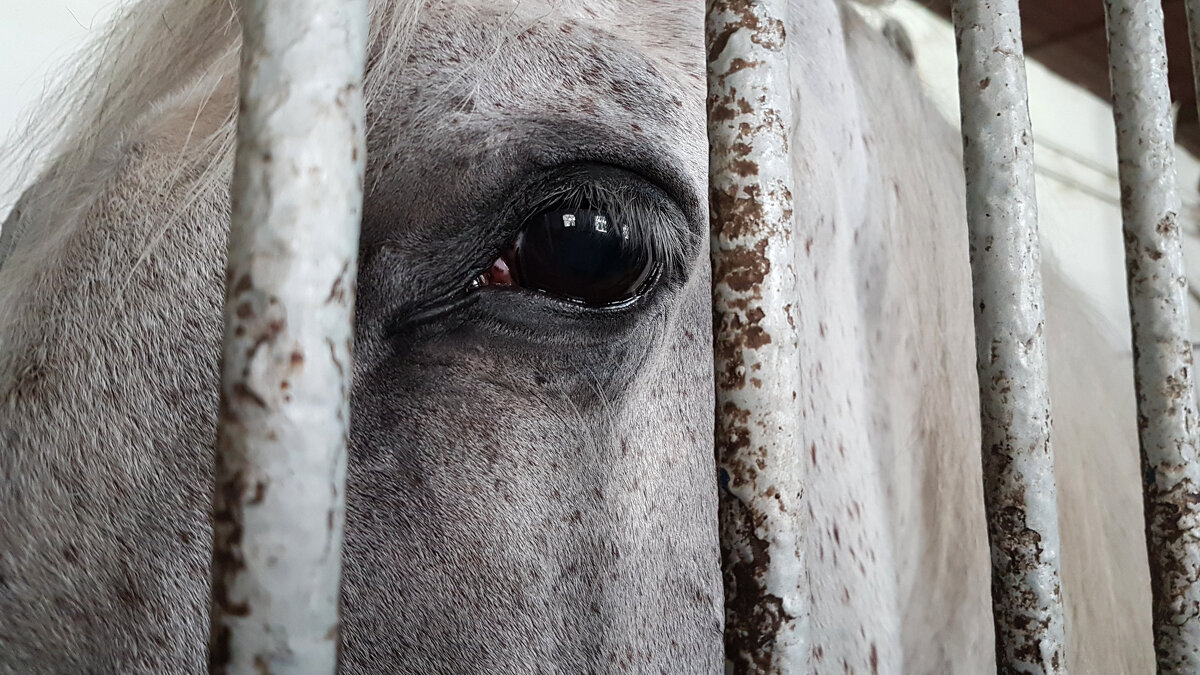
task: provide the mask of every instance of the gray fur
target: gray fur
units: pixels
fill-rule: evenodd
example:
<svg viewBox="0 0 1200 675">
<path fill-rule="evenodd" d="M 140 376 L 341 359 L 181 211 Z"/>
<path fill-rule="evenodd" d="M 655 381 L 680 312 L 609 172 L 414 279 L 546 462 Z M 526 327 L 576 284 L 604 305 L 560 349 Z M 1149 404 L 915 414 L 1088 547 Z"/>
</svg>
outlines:
<svg viewBox="0 0 1200 675">
<path fill-rule="evenodd" d="M 369 164 L 361 257 L 344 593 L 344 672 L 721 672 L 721 584 L 715 508 L 701 2 L 631 0 L 553 3 L 456 0 L 427 5 L 376 2 L 368 80 Z M 110 86 L 102 96 L 85 86 L 58 152 L 9 217 L 0 248 L 0 672 L 203 672 L 207 623 L 210 481 L 237 38 L 226 1 L 137 4 L 114 30 L 93 79 Z M 793 5 L 796 170 L 805 433 L 797 451 L 808 473 L 814 667 L 818 672 L 988 672 L 993 666 L 969 290 L 957 139 L 923 98 L 911 69 L 849 9 L 829 0 Z M 1145 558 L 1137 542 L 1136 464 L 1122 417 L 1083 424 L 1090 410 L 1128 408 L 1128 382 L 1075 371 L 1078 363 L 1109 350 L 1051 269 L 1051 351 L 1063 354 L 1054 370 L 1063 509 L 1085 525 L 1063 529 L 1074 670 L 1144 672 L 1150 664 Z M 519 201 L 583 162 L 611 165 L 649 179 L 670 200 L 652 238 L 673 261 L 674 275 L 636 308 L 597 317 L 497 288 L 464 303 L 446 304 L 510 235 Z"/>
</svg>

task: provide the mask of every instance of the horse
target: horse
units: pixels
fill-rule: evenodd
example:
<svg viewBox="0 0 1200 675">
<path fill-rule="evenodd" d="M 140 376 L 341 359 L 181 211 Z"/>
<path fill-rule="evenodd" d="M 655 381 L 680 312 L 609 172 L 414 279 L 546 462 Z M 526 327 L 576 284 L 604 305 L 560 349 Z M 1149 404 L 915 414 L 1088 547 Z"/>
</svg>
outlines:
<svg viewBox="0 0 1200 675">
<path fill-rule="evenodd" d="M 375 0 L 366 75 L 368 161 L 359 263 L 342 600 L 342 672 L 721 672 L 724 666 L 722 560 L 718 536 L 708 215 L 704 3 L 675 0 Z M 0 672 L 196 672 L 205 669 L 210 585 L 212 471 L 240 31 L 234 2 L 167 0 L 127 6 L 79 62 L 77 79 L 47 101 L 24 138 L 45 153 L 0 233 Z M 805 475 L 811 668 L 812 672 L 989 672 L 995 667 L 960 142 L 926 100 L 907 57 L 843 0 L 792 2 L 788 30 L 791 70 L 798 326 L 803 370 L 803 433 L 793 451 Z M 1149 672 L 1152 658 L 1131 381 L 1115 367 L 1119 351 L 1076 290 L 1048 263 L 1045 272 L 1069 668 L 1077 672 Z M 558 244 L 573 252 L 571 265 L 546 252 Z"/>
</svg>

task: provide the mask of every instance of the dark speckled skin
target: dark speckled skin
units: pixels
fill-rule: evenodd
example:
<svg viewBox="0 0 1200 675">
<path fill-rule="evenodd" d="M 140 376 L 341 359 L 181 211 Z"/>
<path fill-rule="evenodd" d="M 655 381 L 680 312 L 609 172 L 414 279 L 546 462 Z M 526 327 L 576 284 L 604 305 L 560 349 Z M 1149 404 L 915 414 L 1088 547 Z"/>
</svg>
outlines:
<svg viewBox="0 0 1200 675">
<path fill-rule="evenodd" d="M 451 60 L 489 51 L 507 12 L 451 7 L 429 16 L 442 30 L 418 32 L 411 52 L 421 55 L 376 110 L 389 111 L 374 126 L 368 143 L 373 182 L 364 217 L 354 447 L 351 455 L 345 593 L 347 664 L 424 663 L 429 672 L 535 672 L 552 664 L 555 671 L 720 672 L 721 621 L 711 434 L 711 378 L 704 197 L 706 159 L 699 94 L 703 83 L 697 31 L 693 33 L 690 70 L 657 61 L 621 36 L 577 20 L 538 20 L 496 50 L 492 64 L 472 83 Z M 546 297 L 489 287 L 432 320 L 413 320 L 493 257 L 513 231 L 509 206 L 545 189 L 536 178 L 578 164 L 607 164 L 627 171 L 625 180 L 649 180 L 674 202 L 673 217 L 692 234 L 678 257 L 685 263 L 633 308 L 605 312 L 583 311 Z M 700 13 L 685 14 L 690 29 L 700 30 Z"/>
<path fill-rule="evenodd" d="M 438 28 L 416 33 L 405 75 L 374 107 L 362 264 L 344 599 L 346 664 L 368 670 L 377 663 L 422 663 L 426 672 L 719 672 L 721 619 L 711 436 L 711 379 L 704 196 L 706 159 L 699 94 L 703 83 L 698 6 L 670 29 L 690 28 L 687 70 L 656 59 L 623 36 L 581 19 L 526 18 L 515 38 L 496 43 L 509 11 L 451 4 L 424 17 Z M 518 204 L 541 195 L 542 177 L 590 163 L 625 169 L 625 181 L 649 181 L 670 200 L 675 225 L 691 233 L 677 265 L 648 296 L 631 308 L 598 312 L 506 288 L 483 288 L 459 304 L 441 297 L 460 288 L 496 255 L 523 214 Z M 481 72 L 466 75 L 460 59 L 491 53 Z M 446 304 L 453 306 L 432 319 L 418 318 Z"/>
</svg>

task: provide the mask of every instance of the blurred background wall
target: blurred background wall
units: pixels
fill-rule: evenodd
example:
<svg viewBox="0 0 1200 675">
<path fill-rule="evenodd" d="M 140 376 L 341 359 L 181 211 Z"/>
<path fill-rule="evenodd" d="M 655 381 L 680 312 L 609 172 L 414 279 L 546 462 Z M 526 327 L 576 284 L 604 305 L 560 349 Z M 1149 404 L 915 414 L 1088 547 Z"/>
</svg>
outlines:
<svg viewBox="0 0 1200 675">
<path fill-rule="evenodd" d="M 1117 173 L 1115 128 L 1109 103 L 1101 0 L 1041 0 L 1037 3 L 1022 3 L 1030 98 L 1030 110 L 1034 132 L 1039 214 L 1044 248 L 1093 299 L 1100 311 L 1123 335 L 1128 336 L 1128 308 L 1124 283 L 1124 257 Z M 949 0 L 899 0 L 883 9 L 866 11 L 871 22 L 880 25 L 889 16 L 905 27 L 913 43 L 917 69 L 927 90 L 947 119 L 959 125 L 957 78 L 954 30 L 947 20 Z M 1200 163 L 1188 148 L 1177 146 L 1178 183 L 1183 206 L 1180 220 L 1185 237 L 1185 256 L 1194 288 L 1200 280 L 1200 210 L 1197 187 L 1200 180 Z M 1181 2 L 1166 1 L 1172 90 L 1181 119 L 1181 130 L 1192 131 L 1186 122 L 1196 119 Z M 1200 306 L 1194 298 L 1190 306 L 1194 342 L 1200 342 Z M 1070 81 L 1058 73 L 1071 74 Z"/>
</svg>

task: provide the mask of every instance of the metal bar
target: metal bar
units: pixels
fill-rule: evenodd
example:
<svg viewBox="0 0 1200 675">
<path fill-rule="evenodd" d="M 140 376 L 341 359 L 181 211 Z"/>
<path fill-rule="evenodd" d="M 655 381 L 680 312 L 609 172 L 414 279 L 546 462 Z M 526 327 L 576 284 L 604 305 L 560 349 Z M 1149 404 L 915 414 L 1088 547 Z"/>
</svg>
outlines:
<svg viewBox="0 0 1200 675">
<path fill-rule="evenodd" d="M 351 362 L 352 316 L 365 153 L 362 84 L 367 29 L 365 0 L 244 0 L 240 107 L 226 291 L 224 353 L 216 460 L 210 672 L 231 673 L 283 672 L 332 673 L 336 668 L 340 637 L 338 611 Z"/>
<path fill-rule="evenodd" d="M 1173 147 L 1174 136 L 1161 3 L 1147 0 L 1106 0 L 1105 4 L 1123 212 L 1128 290 L 1131 316 L 1147 538 L 1150 563 L 1156 656 L 1159 672 L 1200 673 L 1200 529 L 1200 467 L 1197 463 L 1197 423 L 1187 309 L 1187 290 L 1177 218 L 1180 205 L 1176 189 Z"/>
<path fill-rule="evenodd" d="M 1059 570 L 1059 535 L 1047 365 L 1044 338 L 1044 312 L 1035 190 L 1033 145 L 1018 0 L 954 0 L 953 15 L 958 45 L 959 79 L 980 399 L 985 498 L 992 566 L 992 589 L 998 671 L 1008 673 L 1066 673 L 1064 622 Z"/>
<path fill-rule="evenodd" d="M 793 184 L 788 138 L 792 118 L 785 32 L 787 0 L 710 0 L 707 4 L 706 37 L 708 56 L 711 240 L 715 342 L 717 461 L 722 477 L 720 520 L 725 585 L 726 657 L 735 672 L 780 673 L 809 671 L 807 576 L 800 521 L 803 471 L 797 459 L 800 424 L 798 334 L 788 314 L 796 296 L 795 243 L 791 233 Z"/>
</svg>

